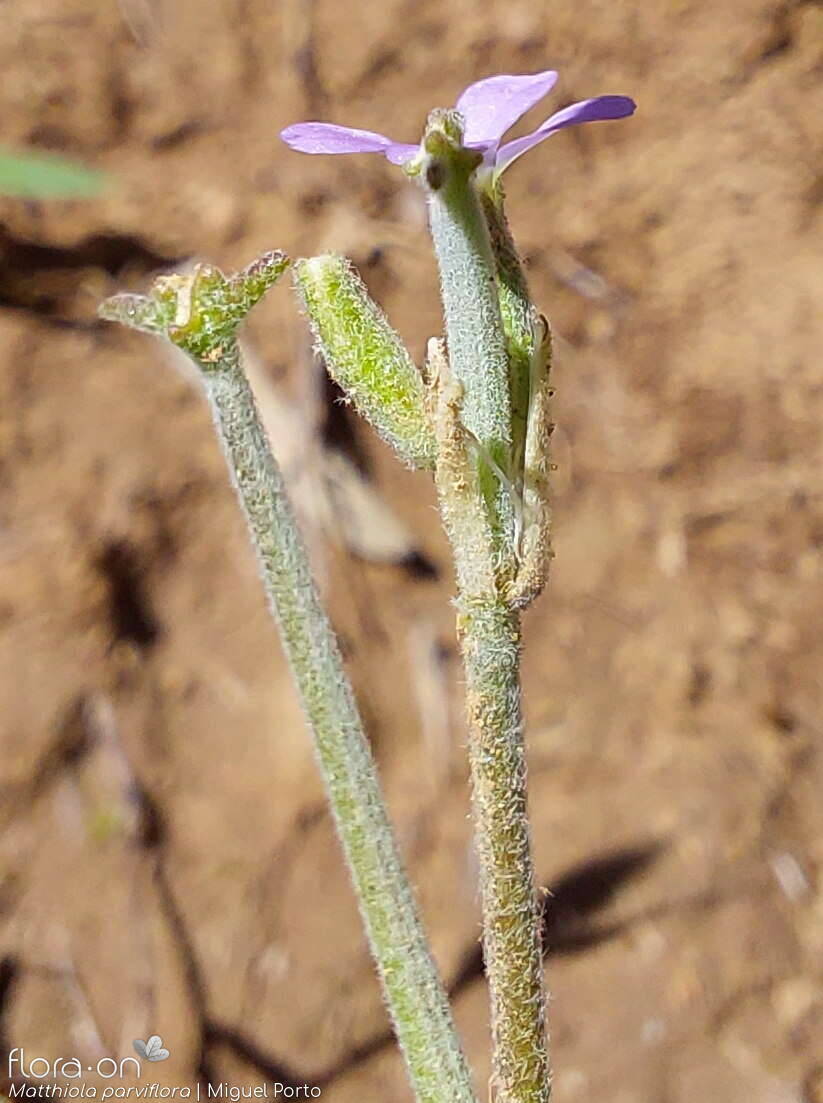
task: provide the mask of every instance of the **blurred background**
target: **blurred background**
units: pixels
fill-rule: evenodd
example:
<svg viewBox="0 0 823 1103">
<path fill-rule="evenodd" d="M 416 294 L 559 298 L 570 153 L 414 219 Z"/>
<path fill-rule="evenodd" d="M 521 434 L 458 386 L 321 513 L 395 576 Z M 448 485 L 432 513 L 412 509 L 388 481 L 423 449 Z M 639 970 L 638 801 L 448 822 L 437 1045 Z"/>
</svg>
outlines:
<svg viewBox="0 0 823 1103">
<path fill-rule="evenodd" d="M 232 270 L 271 247 L 302 255 L 330 249 L 350 254 L 418 359 L 442 325 L 421 194 L 380 157 L 302 157 L 278 143 L 278 129 L 295 120 L 323 118 L 416 141 L 429 108 L 451 105 L 468 82 L 493 73 L 559 69 L 559 85 L 525 125 L 578 98 L 623 92 L 639 102 L 634 119 L 564 131 L 520 161 L 507 177 L 510 219 L 556 337 L 555 563 L 549 589 L 526 617 L 525 676 L 536 867 L 547 901 L 546 938 L 557 1101 L 811 1103 L 823 1100 L 823 763 L 823 499 L 821 249 L 823 242 L 823 5 L 813 0 L 684 0 L 655 6 L 628 0 L 394 0 L 346 5 L 326 0 L 5 0 L 0 30 L 2 142 L 14 148 L 51 150 L 110 174 L 108 190 L 84 202 L 0 200 L 0 1076 L 11 1046 L 34 1058 L 128 1056 L 133 1039 L 160 1033 L 172 1056 L 149 1073 L 164 1084 L 319 1085 L 328 1103 L 409 1100 L 304 729 L 201 394 L 160 344 L 95 321 L 97 302 L 195 257 Z M 338 627 L 422 907 L 483 1097 L 490 1071 L 451 595 L 454 580 L 428 477 L 403 470 L 325 385 L 288 287 L 274 289 L 245 328 L 248 363 Z"/>
</svg>

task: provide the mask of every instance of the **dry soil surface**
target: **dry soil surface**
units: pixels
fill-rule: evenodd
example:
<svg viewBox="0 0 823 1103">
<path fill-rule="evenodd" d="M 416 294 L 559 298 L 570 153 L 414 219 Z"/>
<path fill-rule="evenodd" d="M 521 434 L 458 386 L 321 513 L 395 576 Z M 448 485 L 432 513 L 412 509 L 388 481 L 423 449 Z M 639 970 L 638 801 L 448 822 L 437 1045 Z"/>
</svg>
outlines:
<svg viewBox="0 0 823 1103">
<path fill-rule="evenodd" d="M 509 177 L 509 211 L 535 293 L 557 332 L 555 562 L 549 590 L 526 618 L 526 687 L 535 860 L 547 897 L 547 959 L 557 1103 L 810 1103 L 823 1099 L 823 633 L 823 377 L 820 372 L 823 179 L 823 5 L 806 0 L 683 0 L 659 5 L 619 0 L 395 0 L 347 5 L 325 0 L 6 0 L 0 25 L 3 142 L 57 150 L 111 173 L 107 195 L 88 203 L 0 201 L 0 809 L 0 1042 L 35 1058 L 126 1056 L 134 1039 L 160 1033 L 172 1054 L 150 1074 L 166 1084 L 319 1085 L 328 1103 L 409 1100 L 304 729 L 200 391 L 158 344 L 95 321 L 99 298 L 193 257 L 233 269 L 273 246 L 297 255 L 332 249 L 350 254 L 418 358 L 442 325 L 420 194 L 379 158 L 303 158 L 278 143 L 278 129 L 297 119 L 326 118 L 415 140 L 430 107 L 450 105 L 468 81 L 494 72 L 561 71 L 553 106 L 605 92 L 631 93 L 640 105 L 635 119 L 566 131 L 521 161 Z M 275 288 L 246 328 L 250 365 L 339 628 L 414 881 L 484 1098 L 489 1078 L 486 995 L 477 957 L 478 900 L 469 824 L 450 562 L 427 477 L 407 472 L 324 389 L 289 289 Z"/>
</svg>

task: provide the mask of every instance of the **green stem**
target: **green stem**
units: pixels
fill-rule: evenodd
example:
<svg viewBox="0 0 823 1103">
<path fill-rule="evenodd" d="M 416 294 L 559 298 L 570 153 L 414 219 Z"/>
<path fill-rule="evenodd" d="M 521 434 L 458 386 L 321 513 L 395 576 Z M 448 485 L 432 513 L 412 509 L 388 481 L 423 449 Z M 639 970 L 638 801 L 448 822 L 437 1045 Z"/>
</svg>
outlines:
<svg viewBox="0 0 823 1103">
<path fill-rule="evenodd" d="M 260 558 L 266 589 L 315 739 L 316 749 L 371 946 L 416 1097 L 420 1103 L 476 1103 L 445 993 L 432 960 L 381 793 L 375 766 L 331 627 L 323 610 L 281 476 L 260 421 L 250 386 L 241 368 L 237 343 L 233 340 L 221 345 L 221 359 L 202 365 L 207 388 L 229 464 Z"/>
<path fill-rule="evenodd" d="M 437 483 L 444 520 L 452 542 L 459 586 L 458 625 L 465 667 L 469 751 L 482 900 L 484 957 L 491 998 L 494 1081 L 500 1103 L 548 1103 L 550 1091 L 540 930 L 527 811 L 526 766 L 519 677 L 520 645 L 519 616 L 507 599 L 516 558 L 513 534 L 515 486 L 512 481 L 515 447 L 509 355 L 496 282 L 497 266 L 488 227 L 473 179 L 479 156 L 462 147 L 459 118 L 436 112 L 429 119 L 421 167 L 428 196 L 430 224 L 440 270 L 447 329 L 448 362 L 438 355 Z M 526 391 L 518 454 L 523 457 L 529 396 Z M 475 448 L 477 441 L 504 473 L 503 479 Z"/>
<path fill-rule="evenodd" d="M 519 679 L 520 641 L 519 615 L 498 600 L 460 600 L 459 626 L 465 667 L 469 749 L 477 843 L 481 868 L 484 956 L 490 991 L 494 1057 L 494 1077 L 501 1103 L 547 1103 L 550 1097 L 550 1075 L 546 1039 L 542 952 L 527 812 L 526 765 Z"/>
</svg>

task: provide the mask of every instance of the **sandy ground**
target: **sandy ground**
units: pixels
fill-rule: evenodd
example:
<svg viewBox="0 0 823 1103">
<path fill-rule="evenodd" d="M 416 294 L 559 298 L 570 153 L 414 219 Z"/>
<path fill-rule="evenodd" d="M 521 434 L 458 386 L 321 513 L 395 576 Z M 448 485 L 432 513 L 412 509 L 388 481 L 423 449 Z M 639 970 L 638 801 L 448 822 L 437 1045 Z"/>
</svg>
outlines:
<svg viewBox="0 0 823 1103">
<path fill-rule="evenodd" d="M 429 107 L 450 105 L 467 82 L 489 73 L 560 69 L 553 106 L 605 92 L 631 93 L 640 105 L 634 120 L 561 133 L 511 171 L 509 209 L 537 297 L 557 331 L 556 558 L 550 589 L 526 618 L 526 683 L 535 850 L 541 883 L 550 889 L 547 959 L 557 1103 L 812 1103 L 823 1099 L 823 762 L 823 498 L 820 272 L 823 195 L 823 5 L 799 0 L 676 3 L 392 0 L 347 6 L 325 0 L 6 0 L 1 28 L 3 142 L 59 150 L 112 173 L 107 196 L 88 203 L 0 201 L 0 877 L 0 1044 L 51 1059 L 129 1055 L 132 1039 L 160 1032 L 172 1055 L 150 1075 L 166 1084 L 319 1085 L 328 1103 L 408 1100 L 314 764 L 202 397 L 159 344 L 95 322 L 98 299 L 192 256 L 232 269 L 273 246 L 301 255 L 332 248 L 352 256 L 418 358 L 442 323 L 420 195 L 390 166 L 375 158 L 301 158 L 277 142 L 286 123 L 318 116 L 415 140 Z M 341 636 L 429 928 L 484 1097 L 489 1074 L 485 990 L 477 962 L 478 909 L 450 596 L 453 577 L 428 478 L 407 472 L 324 391 L 289 289 L 277 288 L 254 313 L 246 333 L 254 380 L 297 501 Z"/>
</svg>

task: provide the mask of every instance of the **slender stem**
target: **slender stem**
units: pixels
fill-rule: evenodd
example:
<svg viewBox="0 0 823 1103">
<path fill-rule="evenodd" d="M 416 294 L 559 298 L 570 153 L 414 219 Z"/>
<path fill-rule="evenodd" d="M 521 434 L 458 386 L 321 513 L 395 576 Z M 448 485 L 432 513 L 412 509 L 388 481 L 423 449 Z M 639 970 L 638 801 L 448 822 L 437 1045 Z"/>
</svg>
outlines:
<svg viewBox="0 0 823 1103">
<path fill-rule="evenodd" d="M 424 141 L 423 178 L 428 197 L 430 225 L 440 270 L 447 329 L 448 355 L 436 374 L 439 397 L 436 431 L 439 445 L 436 478 L 444 520 L 452 541 L 459 585 L 458 626 L 465 666 L 470 760 L 483 911 L 484 956 L 491 997 L 494 1081 L 501 1103 L 548 1103 L 550 1091 L 540 933 L 526 802 L 526 767 L 519 678 L 520 640 L 519 616 L 507 600 L 515 555 L 512 523 L 514 492 L 511 477 L 514 439 L 509 354 L 498 295 L 495 255 L 474 180 L 478 157 L 462 147 L 459 125 L 449 113 L 432 113 Z M 478 440 L 498 464 L 496 494 L 489 493 L 492 471 L 473 447 Z M 520 451 L 522 456 L 529 393 L 517 386 L 527 409 L 519 411 Z"/>
<path fill-rule="evenodd" d="M 266 589 L 314 736 L 319 761 L 394 1025 L 419 1103 L 476 1103 L 469 1076 L 455 1031 L 447 999 L 433 962 L 381 794 L 375 766 L 331 627 L 323 610 L 311 576 L 308 559 L 247 380 L 240 365 L 237 343 L 232 340 L 220 346 L 221 359 L 203 366 L 207 390 L 233 477 L 259 554 Z"/>
<path fill-rule="evenodd" d="M 460 601 L 459 627 L 465 668 L 469 750 L 477 840 L 482 876 L 482 896 L 485 964 L 490 990 L 494 1056 L 494 1075 L 501 1103 L 547 1103 L 550 1096 L 550 1075 L 546 1041 L 542 954 L 527 812 L 526 765 L 519 679 L 520 639 L 519 615 L 496 600 Z"/>
</svg>

